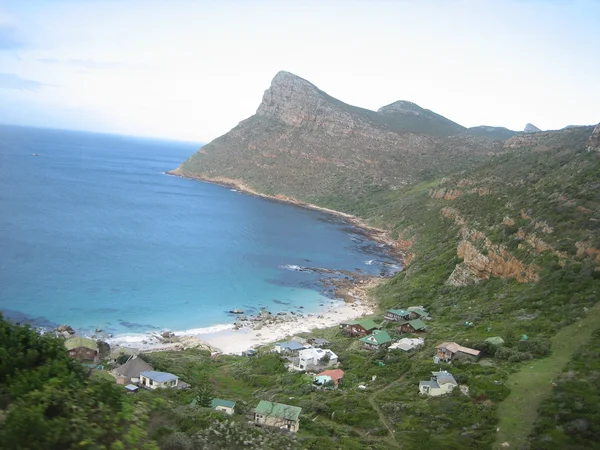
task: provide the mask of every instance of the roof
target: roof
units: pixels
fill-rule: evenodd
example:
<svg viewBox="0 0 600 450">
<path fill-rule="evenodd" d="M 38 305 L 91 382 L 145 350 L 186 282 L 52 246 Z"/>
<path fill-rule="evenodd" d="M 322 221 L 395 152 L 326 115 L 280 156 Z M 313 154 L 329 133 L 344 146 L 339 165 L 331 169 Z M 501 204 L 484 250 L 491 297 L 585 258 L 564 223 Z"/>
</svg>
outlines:
<svg viewBox="0 0 600 450">
<path fill-rule="evenodd" d="M 282 348 L 292 350 L 297 350 L 304 349 L 304 346 L 299 343 L 295 341 L 283 341 L 285 342 L 281 342 L 274 344 Z"/>
<path fill-rule="evenodd" d="M 320 345 L 329 344 L 329 341 L 327 339 L 321 338 L 317 338 L 313 340 L 316 345 Z"/>
<path fill-rule="evenodd" d="M 386 331 L 382 330 L 381 331 L 377 331 L 372 334 L 368 336 L 363 337 L 358 340 L 362 341 L 362 342 L 374 345 L 381 345 L 386 343 L 392 341 L 392 339 Z"/>
<path fill-rule="evenodd" d="M 474 356 L 478 356 L 481 352 L 478 350 L 473 349 L 461 346 L 453 342 L 445 342 L 435 347 L 437 348 L 435 349 L 445 348 L 451 352 L 454 353 L 460 352 L 470 354 Z"/>
<path fill-rule="evenodd" d="M 160 383 L 164 382 L 177 380 L 178 378 L 177 376 L 170 373 L 153 371 L 143 371 L 139 375 Z"/>
<path fill-rule="evenodd" d="M 414 313 L 422 317 L 426 317 L 429 316 L 429 313 L 424 309 L 414 307 L 413 309 L 410 309 L 410 312 Z"/>
<path fill-rule="evenodd" d="M 438 383 L 434 380 L 430 380 L 428 381 L 420 381 L 419 386 L 430 386 L 430 388 L 439 389 L 440 387 Z"/>
<path fill-rule="evenodd" d="M 379 328 L 380 326 L 372 320 L 370 319 L 366 319 L 364 320 L 356 322 L 358 323 L 356 324 L 361 326 L 367 330 L 373 330 Z"/>
<path fill-rule="evenodd" d="M 215 398 L 213 399 L 212 399 L 210 407 L 214 409 L 219 406 L 229 408 L 235 408 L 236 402 Z"/>
<path fill-rule="evenodd" d="M 315 376 L 327 376 L 331 378 L 332 380 L 337 381 L 341 380 L 344 376 L 344 371 L 340 369 L 334 369 L 330 370 L 327 370 L 320 373 Z"/>
<path fill-rule="evenodd" d="M 452 374 L 446 371 L 441 371 L 439 372 L 432 372 L 432 374 L 436 379 L 436 380 L 439 385 L 448 384 L 458 385 L 458 384 Z"/>
<path fill-rule="evenodd" d="M 393 314 L 401 316 L 405 316 L 410 314 L 410 311 L 409 311 L 402 309 L 390 309 L 386 312 Z"/>
<path fill-rule="evenodd" d="M 328 349 L 314 348 L 307 348 L 309 349 L 304 349 L 298 352 L 299 358 L 310 359 L 322 359 L 325 355 L 329 355 L 330 358 L 337 359 L 337 355 L 332 351 Z"/>
<path fill-rule="evenodd" d="M 389 348 L 390 350 L 395 349 L 400 349 L 405 351 L 409 351 L 424 344 L 424 340 L 419 338 L 402 338 L 401 340 L 393 344 Z"/>
<path fill-rule="evenodd" d="M 293 406 L 265 401 L 261 400 L 255 409 L 256 413 L 289 420 L 297 421 L 302 410 L 300 407 Z"/>
<path fill-rule="evenodd" d="M 410 324 L 413 329 L 417 331 L 422 330 L 424 330 L 426 327 L 425 323 L 420 319 L 414 319 L 402 323 L 401 325 L 406 324 Z"/>
<path fill-rule="evenodd" d="M 72 337 L 65 340 L 64 345 L 67 350 L 71 350 L 79 347 L 83 347 L 92 349 L 98 352 L 98 346 L 95 340 L 83 337 Z"/>
<path fill-rule="evenodd" d="M 149 371 L 153 371 L 153 367 L 151 366 L 142 359 L 138 357 L 132 357 L 129 361 L 115 369 L 115 372 L 120 375 L 130 378 L 139 378 L 141 372 Z"/>
<path fill-rule="evenodd" d="M 504 341 L 501 337 L 497 336 L 493 337 L 490 337 L 484 340 L 487 342 L 489 342 L 493 344 L 494 345 L 501 345 L 505 342 Z"/>
<path fill-rule="evenodd" d="M 128 391 L 133 392 L 138 390 L 139 389 L 138 386 L 132 385 L 134 384 L 128 384 L 130 385 L 126 385 L 125 388 Z"/>
</svg>

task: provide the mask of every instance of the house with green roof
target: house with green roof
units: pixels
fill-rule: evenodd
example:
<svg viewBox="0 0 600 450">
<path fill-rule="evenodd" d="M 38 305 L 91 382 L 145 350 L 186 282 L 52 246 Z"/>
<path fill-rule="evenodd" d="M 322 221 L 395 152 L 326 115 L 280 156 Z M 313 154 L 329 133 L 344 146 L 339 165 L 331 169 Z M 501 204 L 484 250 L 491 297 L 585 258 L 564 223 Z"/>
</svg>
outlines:
<svg viewBox="0 0 600 450">
<path fill-rule="evenodd" d="M 67 351 L 67 354 L 72 358 L 81 361 L 91 361 L 95 363 L 98 362 L 99 356 L 99 349 L 96 341 L 83 337 L 72 337 L 65 340 L 64 345 Z"/>
<path fill-rule="evenodd" d="M 226 400 L 222 399 L 214 398 L 211 400 L 210 407 L 212 409 L 223 412 L 229 415 L 234 415 L 236 402 Z M 190 406 L 195 407 L 199 405 L 198 399 L 194 398 L 190 404 Z"/>
<path fill-rule="evenodd" d="M 365 336 L 371 334 L 373 331 L 381 328 L 382 327 L 370 319 L 363 319 L 361 320 L 353 320 L 341 323 L 340 326 L 345 332 L 351 336 Z"/>
<path fill-rule="evenodd" d="M 256 425 L 273 427 L 293 432 L 297 432 L 299 428 L 299 417 L 302 410 L 300 407 L 293 406 L 261 400 L 255 409 L 254 422 Z"/>
<path fill-rule="evenodd" d="M 424 322 L 420 319 L 412 319 L 414 320 L 409 320 L 402 323 L 395 329 L 403 333 L 411 333 L 422 332 L 426 331 L 426 326 Z"/>
<path fill-rule="evenodd" d="M 411 317 L 411 312 L 407 310 L 403 309 L 391 309 L 386 312 L 386 313 L 384 317 L 388 320 L 393 321 L 405 321 L 410 319 Z"/>
<path fill-rule="evenodd" d="M 378 350 L 384 345 L 391 343 L 392 339 L 389 335 L 386 330 L 375 330 L 371 335 L 365 336 L 359 339 L 361 343 L 361 347 L 370 350 Z"/>
</svg>

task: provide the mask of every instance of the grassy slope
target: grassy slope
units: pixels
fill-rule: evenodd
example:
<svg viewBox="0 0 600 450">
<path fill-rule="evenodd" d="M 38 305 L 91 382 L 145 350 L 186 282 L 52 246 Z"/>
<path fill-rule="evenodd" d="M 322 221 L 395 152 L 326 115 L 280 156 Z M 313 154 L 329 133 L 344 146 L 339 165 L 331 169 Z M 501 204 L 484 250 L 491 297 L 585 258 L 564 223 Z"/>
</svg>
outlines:
<svg viewBox="0 0 600 450">
<path fill-rule="evenodd" d="M 501 444 L 505 442 L 509 443 L 511 448 L 522 448 L 538 416 L 538 409 L 543 399 L 549 396 L 553 388 L 552 383 L 578 350 L 589 342 L 595 330 L 600 329 L 600 305 L 597 305 L 589 311 L 587 316 L 578 322 L 563 328 L 551 339 L 552 345 L 552 352 L 550 356 L 524 365 L 519 371 L 509 376 L 506 384 L 511 390 L 510 394 L 500 405 L 498 409 L 499 421 L 499 429 L 494 448 L 503 448 Z"/>
</svg>

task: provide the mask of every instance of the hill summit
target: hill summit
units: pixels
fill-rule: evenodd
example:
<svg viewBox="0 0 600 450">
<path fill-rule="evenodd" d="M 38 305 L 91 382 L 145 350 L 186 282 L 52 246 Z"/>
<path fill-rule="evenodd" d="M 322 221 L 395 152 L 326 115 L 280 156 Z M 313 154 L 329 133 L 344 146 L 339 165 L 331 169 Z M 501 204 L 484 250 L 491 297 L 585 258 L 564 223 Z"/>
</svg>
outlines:
<svg viewBox="0 0 600 450">
<path fill-rule="evenodd" d="M 172 173 L 179 175 L 231 184 L 241 184 L 241 180 L 249 188 L 271 195 L 279 195 L 314 202 L 332 195 L 346 195 L 378 187 L 397 189 L 424 177 L 470 166 L 494 153 L 503 152 L 502 142 L 466 132 L 466 128 L 438 114 L 407 101 L 397 101 L 374 111 L 347 104 L 329 95 L 308 81 L 289 72 L 281 71 L 275 75 L 254 115 L 240 123 L 229 132 L 207 144 Z"/>
</svg>

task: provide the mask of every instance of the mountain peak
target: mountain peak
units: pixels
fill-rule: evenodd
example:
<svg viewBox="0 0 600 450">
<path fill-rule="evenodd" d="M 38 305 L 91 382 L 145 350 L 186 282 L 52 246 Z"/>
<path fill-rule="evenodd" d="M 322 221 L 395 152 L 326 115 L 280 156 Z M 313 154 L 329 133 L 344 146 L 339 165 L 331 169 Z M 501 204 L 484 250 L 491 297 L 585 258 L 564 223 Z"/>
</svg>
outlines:
<svg viewBox="0 0 600 450">
<path fill-rule="evenodd" d="M 524 129 L 524 132 L 529 133 L 533 133 L 543 131 L 531 123 L 527 123 Z"/>
<path fill-rule="evenodd" d="M 425 110 L 415 103 L 408 101 L 404 100 L 400 100 L 387 105 L 382 107 L 377 110 L 378 113 L 401 113 L 408 114 L 419 115 L 427 111 Z"/>
</svg>

